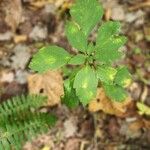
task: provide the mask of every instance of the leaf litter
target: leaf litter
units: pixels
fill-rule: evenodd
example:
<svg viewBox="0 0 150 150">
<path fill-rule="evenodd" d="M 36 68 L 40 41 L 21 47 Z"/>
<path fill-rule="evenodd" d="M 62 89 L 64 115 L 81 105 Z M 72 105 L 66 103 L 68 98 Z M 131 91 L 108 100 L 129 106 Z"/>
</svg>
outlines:
<svg viewBox="0 0 150 150">
<path fill-rule="evenodd" d="M 117 149 L 120 147 L 124 147 L 124 149 L 132 149 L 137 147 L 137 149 L 149 149 L 150 138 L 148 138 L 150 123 L 148 115 L 149 113 L 149 88 L 144 79 L 148 80 L 147 71 L 143 74 L 148 67 L 146 67 L 147 57 L 147 53 L 149 48 L 147 44 L 144 40 L 149 41 L 149 28 L 147 16 L 149 6 L 147 2 L 143 2 L 143 4 L 137 0 L 133 2 L 127 0 L 123 1 L 118 0 L 114 1 L 107 0 L 102 2 L 106 9 L 110 8 L 114 11 L 120 11 L 124 12 L 121 14 L 111 11 L 107 17 L 108 20 L 118 18 L 122 20 L 125 31 L 129 38 L 131 34 L 135 36 L 127 45 L 127 57 L 124 63 L 127 63 L 135 76 L 135 82 L 130 86 L 133 86 L 130 91 L 132 98 L 128 98 L 126 102 L 122 104 L 115 103 L 109 100 L 101 88 L 101 94 L 96 96 L 101 100 L 94 99 L 89 106 L 90 113 L 80 108 L 73 110 L 69 110 L 59 113 L 60 119 L 56 127 L 50 131 L 47 135 L 42 136 L 37 140 L 30 144 L 30 149 L 36 149 L 38 150 L 47 146 L 48 145 L 49 149 L 59 149 L 65 148 L 68 150 L 68 147 L 77 148 L 73 150 L 78 150 L 81 148 L 94 149 L 97 145 L 99 149 L 106 149 L 111 148 Z M 49 106 L 58 105 L 57 111 L 64 106 L 60 106 L 61 101 L 60 97 L 63 93 L 63 81 L 61 73 L 48 73 L 38 76 L 28 71 L 26 67 L 30 59 L 31 55 L 29 50 L 22 50 L 24 46 L 21 46 L 12 56 L 12 49 L 22 42 L 25 46 L 30 47 L 32 53 L 35 52 L 35 45 L 39 45 L 42 40 L 38 37 L 35 41 L 32 37 L 29 39 L 29 34 L 40 21 L 40 27 L 47 26 L 40 18 L 37 22 L 33 20 L 39 14 L 34 10 L 39 10 L 39 8 L 45 10 L 45 7 L 51 3 L 45 2 L 39 6 L 33 5 L 31 10 L 31 2 L 35 2 L 37 1 L 23 0 L 21 4 L 18 0 L 14 0 L 10 3 L 3 1 L 6 3 L 0 3 L 4 6 L 0 17 L 4 12 L 8 15 L 1 17 L 0 25 L 2 25 L 0 32 L 3 28 L 0 38 L 2 42 L 0 51 L 2 55 L 0 62 L 0 69 L 3 69 L 7 66 L 11 71 L 4 71 L 2 76 L 0 76 L 0 93 L 3 92 L 2 87 L 4 90 L 5 94 L 0 98 L 3 99 L 20 93 L 26 93 L 22 85 L 27 84 L 26 78 L 28 74 L 32 74 L 28 77 L 33 79 L 29 82 L 28 80 L 28 87 L 30 92 L 37 93 L 43 88 L 46 88 L 47 93 L 43 93 L 50 98 Z M 56 30 L 50 34 L 48 32 L 44 38 L 44 42 L 51 42 L 63 45 L 71 51 L 64 37 L 63 24 L 62 18 L 59 18 L 59 22 L 54 23 L 51 30 L 54 30 L 53 26 L 56 26 Z M 93 116 L 94 111 L 98 116 L 96 122 L 95 129 L 91 128 L 88 130 L 97 130 L 101 136 L 96 146 L 93 142 L 96 138 L 91 135 L 90 139 L 83 131 L 83 135 L 78 134 L 80 127 L 87 126 L 82 122 L 86 121 L 89 122 L 89 119 L 92 123 L 96 121 Z M 60 17 L 60 14 L 57 16 L 56 12 L 63 14 L 65 14 L 72 1 L 57 0 L 59 1 L 51 1 L 52 7 L 55 6 L 54 18 Z M 72 136 L 67 139 L 67 135 L 64 139 L 58 140 L 59 134 L 57 129 L 63 129 L 65 122 L 71 122 L 71 127 L 67 129 L 69 133 L 65 134 Z M 135 106 L 132 110 L 134 114 L 128 114 L 128 108 L 133 102 L 136 106 L 144 92 L 145 86 L 148 88 L 146 96 L 144 96 L 144 104 L 140 105 L 139 109 Z M 138 46 L 142 50 L 138 57 L 133 52 L 132 50 Z M 143 68 L 139 71 L 142 72 L 142 79 L 136 76 L 135 68 Z M 68 121 L 68 117 L 70 114 L 77 118 L 77 124 L 72 121 Z M 26 20 L 26 23 L 23 22 L 25 17 L 29 17 L 33 13 L 32 19 Z M 9 61 L 9 65 L 4 65 L 4 59 Z M 142 38 L 139 38 L 139 30 L 141 27 L 140 34 L 142 33 Z M 55 88 L 51 91 L 53 85 L 60 90 L 54 90 Z M 36 89 L 33 83 L 33 80 L 36 80 L 35 86 L 39 88 Z M 23 24 L 26 29 L 19 29 Z M 7 49 L 8 56 L 5 55 L 6 51 L 2 49 Z M 29 87 L 30 83 L 33 84 L 31 89 Z M 118 141 L 115 135 L 120 136 Z M 144 57 L 143 61 L 138 58 Z M 51 98 L 56 97 L 53 102 Z M 21 13 L 26 9 L 28 13 L 25 12 Z M 114 135 L 114 136 L 107 135 L 108 133 Z M 11 16 L 15 14 L 18 14 L 14 17 Z M 144 115 L 138 115 L 139 112 Z M 131 11 L 127 11 L 129 7 Z M 52 107 L 49 111 L 53 111 Z M 25 149 L 29 150 L 29 146 Z M 132 117 L 135 119 L 132 122 Z M 116 139 L 116 142 L 111 142 Z M 8 10 L 12 12 L 9 14 Z M 113 127 L 112 130 L 109 128 Z"/>
</svg>

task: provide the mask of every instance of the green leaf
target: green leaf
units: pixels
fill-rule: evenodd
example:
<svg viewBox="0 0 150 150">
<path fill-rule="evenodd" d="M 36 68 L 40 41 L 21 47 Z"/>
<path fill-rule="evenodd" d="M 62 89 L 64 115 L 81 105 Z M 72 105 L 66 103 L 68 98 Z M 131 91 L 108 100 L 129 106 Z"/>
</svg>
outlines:
<svg viewBox="0 0 150 150">
<path fill-rule="evenodd" d="M 49 47 L 44 47 L 39 50 L 33 57 L 31 62 L 29 66 L 32 70 L 37 71 L 40 73 L 42 73 L 50 69 L 55 70 L 53 69 L 57 69 L 61 67 L 67 63 L 71 57 L 71 55 L 66 51 L 64 49 L 57 46 L 47 46 Z"/>
<path fill-rule="evenodd" d="M 121 87 L 117 85 L 105 84 L 104 85 L 104 89 L 106 93 L 106 94 L 111 100 L 115 101 L 120 102 L 124 101 L 127 95 L 126 91 Z"/>
<path fill-rule="evenodd" d="M 100 66 L 102 67 L 98 67 L 97 71 L 97 75 L 101 82 L 109 84 L 112 84 L 117 71 L 115 71 L 117 70 L 111 67 L 105 66 Z"/>
<path fill-rule="evenodd" d="M 79 54 L 77 55 L 73 57 L 72 57 L 68 63 L 69 64 L 76 65 L 80 65 L 84 63 L 86 59 L 86 56 L 81 54 Z"/>
<path fill-rule="evenodd" d="M 98 31 L 97 39 L 96 42 L 97 46 L 102 45 L 100 44 L 104 45 L 107 40 L 114 35 L 118 34 L 120 30 L 121 26 L 121 24 L 119 22 L 115 21 L 110 21 L 103 23 L 100 27 Z"/>
<path fill-rule="evenodd" d="M 64 92 L 63 103 L 70 108 L 74 108 L 78 106 L 79 104 L 79 99 L 76 94 L 75 89 L 74 90 L 72 82 L 68 79 L 66 81 L 65 79 L 64 86 Z"/>
<path fill-rule="evenodd" d="M 138 109 L 138 113 L 141 115 L 146 115 L 150 116 L 150 107 L 145 104 L 141 102 L 137 102 L 137 104 L 136 104 Z"/>
<path fill-rule="evenodd" d="M 96 41 L 96 45 L 97 51 L 96 56 L 97 60 L 98 60 L 104 63 L 110 63 L 120 58 L 121 58 L 122 54 L 118 49 L 125 44 L 126 40 L 126 37 L 122 36 L 119 36 L 118 34 L 120 30 L 120 23 L 118 22 L 114 22 L 110 21 L 108 22 L 103 24 L 100 28 L 98 32 L 97 40 Z"/>
<path fill-rule="evenodd" d="M 73 47 L 82 52 L 86 52 L 85 51 L 87 48 L 87 39 L 83 33 L 80 29 L 80 28 L 76 23 L 72 22 L 70 22 L 68 21 L 65 28 L 65 32 L 68 39 L 68 40 Z"/>
<path fill-rule="evenodd" d="M 92 54 L 95 50 L 95 45 L 94 47 L 93 43 L 89 43 L 87 50 L 88 55 L 89 54 Z"/>
<path fill-rule="evenodd" d="M 115 51 L 119 53 L 118 49 L 125 44 L 126 40 L 126 37 L 122 36 L 112 36 L 112 37 L 108 39 L 105 43 L 101 43 L 101 44 L 98 48 L 99 52 L 101 49 L 104 53 L 105 50 L 108 54 L 111 54 L 108 52 L 115 52 Z M 107 56 L 111 57 L 109 55 Z"/>
<path fill-rule="evenodd" d="M 89 66 L 86 66 L 82 68 L 76 75 L 74 81 L 74 85 L 72 86 L 76 89 L 76 93 L 80 100 L 80 101 L 83 105 L 87 105 L 92 99 L 96 94 L 96 93 L 98 82 L 95 71 Z"/>
<path fill-rule="evenodd" d="M 109 64 L 116 60 L 120 59 L 122 57 L 122 53 L 121 52 L 113 51 L 108 49 L 107 51 L 105 50 L 101 50 L 98 52 L 97 52 L 95 56 L 97 61 L 98 61 L 104 64 Z"/>
<path fill-rule="evenodd" d="M 97 0 L 77 0 L 75 4 L 72 7 L 70 12 L 72 17 L 78 24 L 81 28 L 81 29 L 85 35 L 87 37 L 97 23 L 99 22 L 103 15 L 103 9 L 101 5 L 99 4 Z"/>
<path fill-rule="evenodd" d="M 131 76 L 127 68 L 128 67 L 122 67 L 118 68 L 116 76 L 114 82 L 119 85 L 123 87 L 127 87 L 125 86 L 129 84 L 131 80 Z"/>
</svg>

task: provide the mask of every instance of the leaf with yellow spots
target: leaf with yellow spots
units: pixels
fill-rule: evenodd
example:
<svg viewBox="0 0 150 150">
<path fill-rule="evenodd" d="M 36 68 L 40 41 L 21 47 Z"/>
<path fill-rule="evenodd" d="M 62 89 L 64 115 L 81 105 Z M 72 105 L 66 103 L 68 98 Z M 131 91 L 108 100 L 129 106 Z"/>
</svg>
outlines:
<svg viewBox="0 0 150 150">
<path fill-rule="evenodd" d="M 34 55 L 32 60 L 29 66 L 32 70 L 37 71 L 40 73 L 42 73 L 50 69 L 53 70 L 55 70 L 61 67 L 66 64 L 67 64 L 67 63 L 71 57 L 71 55 L 66 51 L 62 48 L 57 46 L 47 46 L 49 47 L 44 47 L 41 49 Z"/>
<path fill-rule="evenodd" d="M 150 107 L 146 106 L 145 104 L 138 102 L 137 105 L 138 111 L 139 109 L 138 113 L 141 115 L 146 115 L 150 116 Z"/>
<path fill-rule="evenodd" d="M 74 88 L 76 89 L 76 93 L 80 100 L 80 101 L 83 105 L 87 105 L 92 98 L 96 95 L 96 91 L 98 83 L 98 82 L 95 71 L 89 66 L 86 66 L 84 67 L 76 74 L 74 82 Z"/>
<path fill-rule="evenodd" d="M 81 28 L 85 36 L 88 37 L 88 36 L 97 23 L 100 21 L 103 15 L 103 9 L 102 7 L 97 0 L 76 0 L 76 2 L 72 7 L 70 11 L 71 16 L 78 24 Z"/>
<path fill-rule="evenodd" d="M 85 36 L 80 28 L 77 23 L 73 22 L 67 22 L 65 29 L 65 32 L 69 42 L 73 47 L 82 52 L 85 52 L 87 48 L 87 40 L 86 36 Z"/>
<path fill-rule="evenodd" d="M 67 94 L 66 97 L 68 99 L 75 99 L 74 97 L 78 97 L 83 105 L 88 104 L 92 98 L 96 95 L 97 85 L 99 80 L 107 95 L 110 99 L 118 102 L 122 102 L 126 98 L 127 94 L 123 87 L 126 87 L 130 81 L 129 76 L 130 78 L 129 72 L 124 67 L 122 68 L 116 69 L 112 67 L 113 62 L 121 58 L 122 52 L 118 49 L 126 43 L 126 37 L 120 36 L 120 32 L 121 24 L 118 22 L 109 21 L 101 25 L 99 29 L 97 34 L 96 39 L 89 42 L 90 35 L 92 31 L 96 25 L 101 19 L 103 15 L 103 11 L 102 7 L 97 0 L 77 0 L 72 6 L 70 10 L 71 19 L 67 21 L 65 28 L 65 32 L 68 40 L 72 47 L 78 50 L 77 54 L 73 56 L 68 53 L 62 48 L 55 46 L 51 46 L 43 48 L 39 52 L 33 56 L 32 62 L 30 64 L 30 68 L 35 71 L 44 72 L 50 69 L 52 70 L 57 69 L 67 64 L 72 65 L 80 65 L 77 69 L 79 68 L 80 70 L 72 75 L 71 76 L 72 87 L 68 89 L 65 89 Z M 72 101 L 68 104 L 72 105 Z M 73 91 L 73 98 L 71 93 Z M 77 103 L 80 101 L 78 99 Z"/>
<path fill-rule="evenodd" d="M 107 95 L 111 100 L 119 102 L 123 102 L 127 96 L 127 91 L 126 93 L 125 88 L 124 90 L 121 86 L 113 84 L 104 84 L 103 86 L 105 91 Z"/>
<path fill-rule="evenodd" d="M 119 85 L 123 87 L 127 87 L 131 82 L 131 76 L 127 68 L 128 67 L 121 67 L 117 69 L 117 70 L 116 76 L 114 82 Z"/>
<path fill-rule="evenodd" d="M 122 56 L 122 53 L 117 50 L 127 42 L 126 37 L 118 35 L 120 30 L 121 26 L 119 22 L 115 22 L 109 21 L 110 22 L 103 23 L 101 27 L 99 29 L 97 38 L 96 42 L 96 46 L 97 50 L 96 55 L 97 60 L 106 64 L 109 63 L 110 63 L 118 59 Z"/>
<path fill-rule="evenodd" d="M 113 81 L 117 71 L 115 71 L 117 70 L 111 67 L 105 66 L 104 67 L 102 66 L 100 67 L 98 67 L 97 72 L 98 78 L 99 78 L 101 82 L 109 84 L 113 83 Z"/>
</svg>

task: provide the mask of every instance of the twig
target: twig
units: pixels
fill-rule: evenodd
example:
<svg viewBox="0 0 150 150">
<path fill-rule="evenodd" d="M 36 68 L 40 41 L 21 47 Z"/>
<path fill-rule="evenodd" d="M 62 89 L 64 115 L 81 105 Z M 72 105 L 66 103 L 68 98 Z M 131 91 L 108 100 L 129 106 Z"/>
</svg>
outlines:
<svg viewBox="0 0 150 150">
<path fill-rule="evenodd" d="M 133 11 L 144 7 L 150 7 L 150 0 L 147 0 L 149 1 L 139 3 L 139 4 L 132 6 L 129 8 L 129 11 Z"/>
<path fill-rule="evenodd" d="M 89 141 L 83 140 L 85 141 L 82 141 L 80 146 L 80 150 L 84 150 L 85 146 L 85 145 L 89 144 Z"/>
<path fill-rule="evenodd" d="M 94 123 L 94 127 L 95 131 L 94 136 L 94 147 L 97 147 L 97 133 L 96 135 L 97 127 L 97 113 L 93 113 L 95 114 L 91 114 L 93 115 Z"/>
</svg>

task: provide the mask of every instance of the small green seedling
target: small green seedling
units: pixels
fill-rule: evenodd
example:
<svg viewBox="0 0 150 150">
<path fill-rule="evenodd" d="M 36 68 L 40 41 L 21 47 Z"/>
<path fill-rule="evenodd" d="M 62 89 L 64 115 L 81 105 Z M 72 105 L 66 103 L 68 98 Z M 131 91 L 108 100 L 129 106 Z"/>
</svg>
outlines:
<svg viewBox="0 0 150 150">
<path fill-rule="evenodd" d="M 130 74 L 125 66 L 112 67 L 114 62 L 122 57 L 122 52 L 118 49 L 125 44 L 127 40 L 125 36 L 120 36 L 119 34 L 121 26 L 119 22 L 113 21 L 109 21 L 105 23 L 102 22 L 100 27 L 97 32 L 97 36 L 95 41 L 89 41 L 89 36 L 96 25 L 101 21 L 103 14 L 103 9 L 97 0 L 76 0 L 70 11 L 71 16 L 71 20 L 67 21 L 65 28 L 65 32 L 69 42 L 72 46 L 72 47 L 78 51 L 78 55 L 72 55 L 62 48 L 57 46 L 50 46 L 41 48 L 34 56 L 29 66 L 31 69 L 40 73 L 43 73 L 50 69 L 54 70 L 69 64 L 78 66 L 72 74 L 65 82 L 65 90 L 64 101 L 68 106 L 72 107 L 77 105 L 80 101 L 84 106 L 88 104 L 96 95 L 98 85 L 103 87 L 107 95 L 111 100 L 121 102 L 126 98 L 127 94 L 124 88 L 130 80 Z"/>
</svg>

